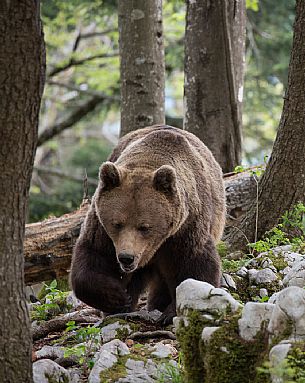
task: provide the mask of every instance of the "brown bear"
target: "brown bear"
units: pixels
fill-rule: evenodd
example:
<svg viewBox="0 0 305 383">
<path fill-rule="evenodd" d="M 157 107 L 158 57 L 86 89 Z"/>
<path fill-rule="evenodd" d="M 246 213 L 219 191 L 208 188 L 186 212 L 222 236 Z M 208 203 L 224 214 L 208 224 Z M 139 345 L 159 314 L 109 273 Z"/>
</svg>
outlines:
<svg viewBox="0 0 305 383">
<path fill-rule="evenodd" d="M 158 309 L 163 312 L 160 322 L 164 324 L 170 323 L 176 312 L 175 289 L 185 279 L 192 278 L 220 286 L 220 262 L 215 245 L 222 235 L 225 221 L 225 196 L 221 170 L 211 153 L 203 143 L 191 133 L 173 127 L 157 125 L 132 132 L 121 139 L 107 162 L 101 165 L 99 173 L 99 184 L 97 188 L 74 251 L 71 274 L 72 286 L 76 296 L 88 305 L 109 313 L 115 313 L 135 310 L 140 294 L 148 289 L 148 310 Z"/>
</svg>

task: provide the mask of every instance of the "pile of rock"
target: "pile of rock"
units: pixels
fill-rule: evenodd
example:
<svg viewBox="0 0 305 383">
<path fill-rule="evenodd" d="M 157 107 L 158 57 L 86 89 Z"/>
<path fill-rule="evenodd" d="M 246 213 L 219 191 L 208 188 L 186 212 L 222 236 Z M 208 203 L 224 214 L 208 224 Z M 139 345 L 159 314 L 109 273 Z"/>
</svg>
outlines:
<svg viewBox="0 0 305 383">
<path fill-rule="evenodd" d="M 257 300 L 271 297 L 275 293 L 279 291 L 284 287 L 293 286 L 297 286 L 301 287 L 305 286 L 305 255 L 294 252 L 291 245 L 285 245 L 276 247 L 267 252 L 263 252 L 248 261 L 245 266 L 241 267 L 236 273 L 226 274 L 225 272 L 222 282 L 222 286 L 238 294 L 237 298 L 244 302 L 251 300 Z M 269 301 L 273 302 L 273 297 Z"/>
<path fill-rule="evenodd" d="M 289 362 L 291 369 L 298 369 L 300 360 L 293 358 L 287 359 L 288 355 L 302 354 L 304 359 L 305 343 L 305 290 L 297 286 L 290 286 L 279 292 L 272 303 L 247 302 L 244 307 L 227 292 L 204 282 L 188 279 L 177 288 L 177 305 L 178 315 L 175 319 L 175 324 L 182 351 L 185 356 L 185 381 L 190 383 L 205 382 L 214 383 L 218 382 L 227 383 L 284 382 L 286 366 Z"/>
</svg>

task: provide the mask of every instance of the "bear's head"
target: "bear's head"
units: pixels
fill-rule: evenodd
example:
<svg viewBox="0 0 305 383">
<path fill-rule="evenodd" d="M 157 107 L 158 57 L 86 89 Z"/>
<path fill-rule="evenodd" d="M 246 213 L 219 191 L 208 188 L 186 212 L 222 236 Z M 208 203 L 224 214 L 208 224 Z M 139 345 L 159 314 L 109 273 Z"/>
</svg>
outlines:
<svg viewBox="0 0 305 383">
<path fill-rule="evenodd" d="M 186 219 L 187 214 L 181 200 L 181 194 L 178 187 L 176 171 L 172 166 L 164 165 L 154 171 L 143 168 L 128 169 L 110 162 L 106 162 L 100 168 L 99 175 L 100 181 L 95 196 L 95 208 L 99 220 L 112 240 L 115 247 L 117 259 L 122 270 L 128 273 L 147 264 L 166 239 L 176 233 Z"/>
</svg>

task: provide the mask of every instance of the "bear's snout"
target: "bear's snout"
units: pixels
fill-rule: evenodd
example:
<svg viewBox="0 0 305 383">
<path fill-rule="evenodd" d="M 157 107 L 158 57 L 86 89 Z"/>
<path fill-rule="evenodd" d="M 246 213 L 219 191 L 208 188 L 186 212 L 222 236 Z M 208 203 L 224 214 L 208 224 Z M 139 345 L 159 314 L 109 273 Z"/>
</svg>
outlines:
<svg viewBox="0 0 305 383">
<path fill-rule="evenodd" d="M 121 265 L 121 267 L 123 270 L 124 271 L 131 271 L 135 268 L 134 266 L 134 262 L 135 258 L 134 255 L 127 253 L 121 253 L 118 255 L 118 259 Z"/>
</svg>

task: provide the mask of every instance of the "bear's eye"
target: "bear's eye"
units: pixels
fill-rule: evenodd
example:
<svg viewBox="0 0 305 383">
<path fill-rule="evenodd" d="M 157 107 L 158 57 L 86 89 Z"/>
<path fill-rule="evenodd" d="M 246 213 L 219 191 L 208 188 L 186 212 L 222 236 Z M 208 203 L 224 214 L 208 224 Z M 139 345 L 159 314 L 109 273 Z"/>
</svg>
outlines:
<svg viewBox="0 0 305 383">
<path fill-rule="evenodd" d="M 145 234 L 149 232 L 150 231 L 150 227 L 149 227 L 145 225 L 141 225 L 136 229 L 143 234 Z"/>
<path fill-rule="evenodd" d="M 114 222 L 116 223 L 113 223 L 113 227 L 117 230 L 121 230 L 123 227 L 123 223 L 118 222 Z"/>
</svg>

